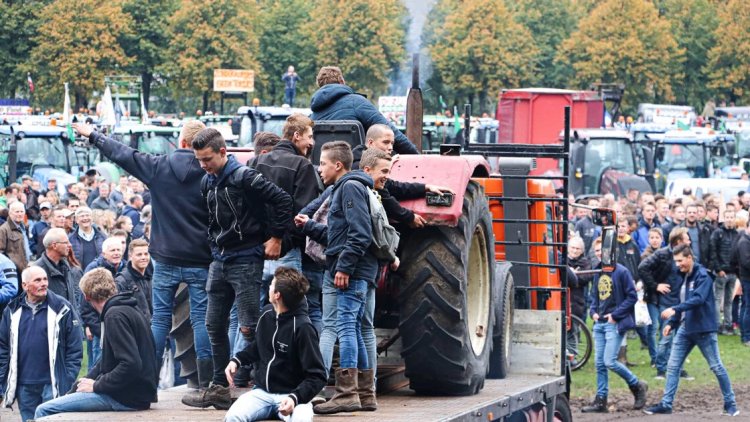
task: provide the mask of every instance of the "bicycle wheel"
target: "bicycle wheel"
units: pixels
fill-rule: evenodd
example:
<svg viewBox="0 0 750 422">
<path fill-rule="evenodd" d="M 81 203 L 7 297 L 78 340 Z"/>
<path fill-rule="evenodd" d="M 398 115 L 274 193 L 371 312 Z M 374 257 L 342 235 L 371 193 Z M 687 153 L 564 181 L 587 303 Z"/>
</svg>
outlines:
<svg viewBox="0 0 750 422">
<path fill-rule="evenodd" d="M 571 364 L 571 370 L 575 371 L 584 366 L 590 358 L 593 350 L 593 343 L 591 333 L 584 321 L 575 315 L 571 315 L 571 329 L 568 333 L 568 342 L 567 349 L 569 354 L 573 356 Z"/>
</svg>

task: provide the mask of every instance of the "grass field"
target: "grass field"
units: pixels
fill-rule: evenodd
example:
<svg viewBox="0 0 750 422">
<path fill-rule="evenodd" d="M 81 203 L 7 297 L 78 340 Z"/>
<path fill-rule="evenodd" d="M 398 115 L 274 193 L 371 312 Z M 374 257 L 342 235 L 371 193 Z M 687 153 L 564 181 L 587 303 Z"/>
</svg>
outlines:
<svg viewBox="0 0 750 422">
<path fill-rule="evenodd" d="M 719 336 L 719 342 L 720 356 L 734 385 L 750 385 L 750 371 L 747 366 L 750 361 L 750 348 L 741 344 L 739 336 Z M 650 358 L 646 349 L 641 350 L 640 342 L 637 338 L 628 340 L 628 360 L 638 365 L 631 368 L 634 374 L 648 383 L 650 391 L 663 391 L 665 380 L 655 380 L 656 369 L 650 367 Z M 691 352 L 683 367 L 690 375 L 696 378 L 692 381 L 681 381 L 680 389 L 691 389 L 717 385 L 717 381 L 699 350 L 696 348 Z M 594 361 L 594 352 L 592 356 L 584 367 L 572 373 L 571 398 L 590 398 L 594 396 L 596 391 L 596 375 Z M 609 378 L 609 386 L 611 392 L 630 392 L 622 379 L 610 371 Z"/>
</svg>

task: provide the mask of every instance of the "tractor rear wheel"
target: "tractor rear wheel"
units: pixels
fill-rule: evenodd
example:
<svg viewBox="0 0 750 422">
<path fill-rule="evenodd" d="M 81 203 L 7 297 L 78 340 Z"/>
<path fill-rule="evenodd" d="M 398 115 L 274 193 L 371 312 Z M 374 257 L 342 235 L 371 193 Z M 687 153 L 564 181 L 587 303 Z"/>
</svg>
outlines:
<svg viewBox="0 0 750 422">
<path fill-rule="evenodd" d="M 400 271 L 403 282 L 400 293 L 400 331 L 402 339 L 402 355 L 406 366 L 405 375 L 410 379 L 410 388 L 421 394 L 456 395 L 469 395 L 478 393 L 483 386 L 488 369 L 494 323 L 494 239 L 491 216 L 483 190 L 476 182 L 469 181 L 463 201 L 462 214 L 456 227 L 429 227 L 413 233 L 404 243 Z"/>
<path fill-rule="evenodd" d="M 196 358 L 194 343 L 194 336 L 190 318 L 190 307 L 188 290 L 187 285 L 183 283 L 179 286 L 175 296 L 174 303 L 172 323 L 172 328 L 170 335 L 175 341 L 175 359 L 180 362 L 181 367 L 180 376 L 187 381 L 188 387 L 193 388 L 198 388 L 198 382 Z"/>
</svg>

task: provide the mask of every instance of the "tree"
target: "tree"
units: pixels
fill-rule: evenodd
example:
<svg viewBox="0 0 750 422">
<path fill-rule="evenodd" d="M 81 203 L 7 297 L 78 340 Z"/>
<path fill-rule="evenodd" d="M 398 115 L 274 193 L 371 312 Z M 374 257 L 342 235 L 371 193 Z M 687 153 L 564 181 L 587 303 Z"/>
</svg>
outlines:
<svg viewBox="0 0 750 422">
<path fill-rule="evenodd" d="M 675 100 L 674 87 L 684 79 L 680 69 L 684 52 L 679 48 L 671 32 L 669 22 L 659 16 L 654 4 L 646 0 L 606 0 L 597 5 L 590 14 L 581 20 L 576 31 L 563 44 L 557 58 L 564 64 L 571 63 L 575 72 L 573 80 L 580 88 L 587 88 L 591 83 L 600 82 L 622 83 L 626 85 L 623 106 L 627 108 L 642 102 L 671 102 Z"/>
<path fill-rule="evenodd" d="M 705 65 L 708 61 L 708 53 L 715 43 L 714 32 L 718 24 L 716 5 L 712 0 L 664 0 L 661 6 L 664 11 L 664 15 L 671 25 L 672 33 L 680 49 L 685 50 L 685 58 L 681 71 L 684 75 L 684 82 L 673 87 L 677 103 L 692 105 L 698 108 L 711 97 L 711 90 L 708 86 L 708 76 Z"/>
<path fill-rule="evenodd" d="M 128 66 L 127 71 L 141 76 L 143 94 L 145 106 L 149 109 L 149 100 L 154 73 L 166 60 L 170 34 L 168 23 L 168 19 L 176 9 L 177 0 L 165 0 L 155 1 L 125 0 L 122 5 L 123 11 L 131 16 L 132 31 L 122 34 L 120 42 L 126 54 L 133 59 L 132 64 Z"/>
<path fill-rule="evenodd" d="M 282 101 L 284 93 L 284 84 L 281 80 L 282 74 L 286 72 L 289 65 L 293 65 L 301 78 L 297 86 L 297 96 L 309 94 L 315 85 L 315 75 L 317 71 L 315 62 L 316 48 L 312 40 L 301 30 L 278 30 L 282 28 L 300 28 L 309 20 L 313 5 L 310 1 L 302 0 L 266 0 L 261 2 L 260 29 L 260 40 L 259 61 L 263 69 L 258 76 L 258 95 L 263 102 L 274 103 Z"/>
<path fill-rule="evenodd" d="M 208 2 L 196 0 L 182 0 L 179 9 L 169 18 L 169 26 L 173 31 L 169 49 L 169 60 L 161 67 L 173 90 L 184 94 L 203 97 L 203 111 L 208 108 L 209 97 L 213 91 L 213 71 L 220 68 L 241 69 L 251 69 L 257 71 L 259 67 L 255 55 L 259 48 L 256 32 L 257 5 L 253 2 L 247 2 L 240 0 L 219 0 Z"/>
<path fill-rule="evenodd" d="M 509 3 L 509 7 L 513 13 L 515 21 L 521 24 L 531 32 L 535 44 L 539 49 L 539 55 L 536 61 L 537 67 L 535 73 L 539 75 L 539 85 L 547 87 L 567 88 L 569 80 L 572 75 L 572 68 L 559 61 L 555 61 L 556 54 L 561 44 L 576 27 L 579 19 L 578 10 L 571 0 L 517 0 Z"/>
<path fill-rule="evenodd" d="M 302 31 L 313 41 L 317 49 L 316 68 L 327 65 L 336 65 L 342 69 L 347 83 L 354 89 L 367 95 L 371 98 L 385 92 L 389 82 L 389 74 L 400 65 L 404 58 L 405 53 L 406 19 L 407 11 L 400 0 L 321 0 L 312 11 L 310 21 Z"/>
<path fill-rule="evenodd" d="M 34 81 L 36 86 L 35 95 L 45 104 L 62 104 L 64 91 L 63 83 L 68 81 L 76 109 L 88 106 L 88 99 L 93 91 L 102 89 L 104 76 L 118 67 L 128 65 L 130 61 L 117 41 L 117 35 L 128 32 L 131 24 L 129 16 L 123 13 L 118 3 L 101 0 L 58 0 L 44 7 L 39 13 L 39 20 L 45 23 L 40 26 L 33 40 L 36 44 L 31 51 L 25 70 L 35 71 L 37 75 Z"/>
<path fill-rule="evenodd" d="M 26 74 L 22 65 L 27 59 L 34 45 L 34 36 L 38 29 L 38 22 L 37 13 L 48 1 L 25 1 L 3 0 L 0 4 L 0 21 L 4 27 L 0 33 L 0 74 L 5 76 L 0 79 L 0 97 L 14 97 L 18 91 L 27 92 Z M 31 76 L 36 78 L 36 72 Z"/>
<path fill-rule="evenodd" d="M 726 6 L 719 8 L 719 23 L 715 31 L 716 46 L 708 52 L 708 59 L 707 70 L 710 75 L 710 87 L 719 90 L 721 94 L 738 103 L 743 104 L 750 103 L 750 11 L 744 1 L 729 0 Z"/>
<path fill-rule="evenodd" d="M 446 16 L 444 28 L 436 34 L 437 38 L 429 49 L 436 71 L 440 73 L 445 84 L 451 86 L 459 96 L 473 103 L 475 93 L 479 94 L 479 109 L 486 112 L 490 93 L 496 94 L 504 87 L 515 87 L 525 83 L 530 83 L 536 80 L 534 72 L 538 50 L 528 30 L 513 20 L 511 14 L 502 0 L 478 0 L 463 3 L 458 7 L 449 7 L 450 13 Z"/>
</svg>

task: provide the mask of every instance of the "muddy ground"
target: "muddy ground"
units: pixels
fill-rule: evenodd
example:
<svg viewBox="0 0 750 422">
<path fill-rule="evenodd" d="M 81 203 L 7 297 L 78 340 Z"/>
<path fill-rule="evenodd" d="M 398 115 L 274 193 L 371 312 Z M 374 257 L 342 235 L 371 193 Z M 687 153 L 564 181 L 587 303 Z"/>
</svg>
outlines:
<svg viewBox="0 0 750 422">
<path fill-rule="evenodd" d="M 669 415 L 649 416 L 640 411 L 632 410 L 633 395 L 622 393 L 616 393 L 608 398 L 609 414 L 585 414 L 580 411 L 582 407 L 590 403 L 591 399 L 573 399 L 571 405 L 573 409 L 573 419 L 577 422 L 611 421 L 674 422 L 690 422 L 724 420 L 720 416 L 723 409 L 723 402 L 720 390 L 717 384 L 703 388 L 680 388 L 675 399 L 673 414 Z M 745 421 L 750 421 L 750 385 L 734 385 L 734 390 L 739 408 L 741 412 L 739 416 L 730 420 Z M 649 390 L 647 406 L 657 403 L 661 398 L 663 391 L 659 390 Z"/>
</svg>

